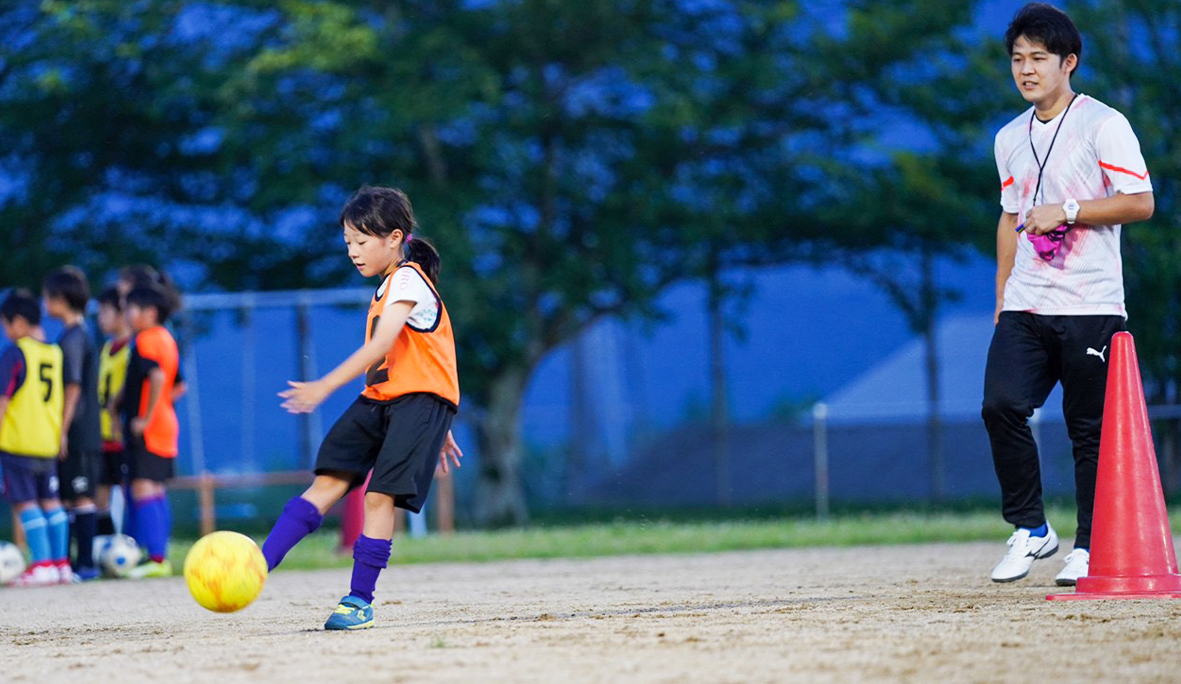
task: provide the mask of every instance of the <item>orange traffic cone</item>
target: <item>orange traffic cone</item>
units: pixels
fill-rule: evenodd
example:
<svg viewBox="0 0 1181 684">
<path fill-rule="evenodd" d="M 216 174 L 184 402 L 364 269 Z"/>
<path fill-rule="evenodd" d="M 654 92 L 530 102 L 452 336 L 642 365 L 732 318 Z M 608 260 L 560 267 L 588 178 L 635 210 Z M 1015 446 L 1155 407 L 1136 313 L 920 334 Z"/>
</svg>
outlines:
<svg viewBox="0 0 1181 684">
<path fill-rule="evenodd" d="M 1181 581 L 1162 489 L 1133 340 L 1129 333 L 1119 332 L 1112 339 L 1100 446 L 1089 575 L 1078 579 L 1075 594 L 1049 594 L 1047 600 L 1097 599 L 1181 598 Z"/>
</svg>

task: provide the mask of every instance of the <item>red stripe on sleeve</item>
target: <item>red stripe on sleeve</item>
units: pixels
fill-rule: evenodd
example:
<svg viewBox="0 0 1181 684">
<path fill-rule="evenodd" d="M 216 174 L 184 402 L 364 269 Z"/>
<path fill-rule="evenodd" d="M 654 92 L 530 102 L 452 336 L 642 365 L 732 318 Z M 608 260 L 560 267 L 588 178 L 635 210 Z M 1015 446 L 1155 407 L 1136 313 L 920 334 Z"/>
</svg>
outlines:
<svg viewBox="0 0 1181 684">
<path fill-rule="evenodd" d="M 1001 183 L 1001 189 L 1003 190 L 1014 183 L 1014 177 L 1010 176 L 1010 177 Z"/>
<path fill-rule="evenodd" d="M 1139 179 L 1140 180 L 1145 180 L 1149 176 L 1148 171 L 1146 171 L 1142 174 L 1139 174 L 1125 168 L 1120 167 L 1108 164 L 1104 162 L 1100 161 L 1099 164 L 1101 167 L 1110 171 L 1118 172 L 1130 175 Z"/>
</svg>

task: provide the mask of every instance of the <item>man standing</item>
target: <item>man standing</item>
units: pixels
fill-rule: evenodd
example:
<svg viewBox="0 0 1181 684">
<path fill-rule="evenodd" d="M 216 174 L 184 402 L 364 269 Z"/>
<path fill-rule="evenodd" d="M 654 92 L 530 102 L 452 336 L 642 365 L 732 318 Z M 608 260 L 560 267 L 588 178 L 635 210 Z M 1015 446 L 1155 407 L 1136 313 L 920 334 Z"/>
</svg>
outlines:
<svg viewBox="0 0 1181 684">
<path fill-rule="evenodd" d="M 1071 87 L 1071 79 L 1082 53 L 1082 38 L 1068 15 L 1045 3 L 1029 3 L 1016 14 L 1004 36 L 1018 92 L 1033 106 L 1002 128 L 995 137 L 995 157 L 1000 176 L 1002 213 L 997 230 L 998 254 L 996 324 L 987 362 L 982 412 L 1001 489 L 1003 517 L 1016 527 L 1003 558 L 990 574 L 993 581 L 1007 582 L 1026 577 L 1034 560 L 1054 555 L 1059 539 L 1044 514 L 1038 449 L 1027 421 L 1059 381 L 1063 388 L 1063 411 L 1073 448 L 1078 523 L 1074 547 L 1055 582 L 1071 586 L 1088 571 L 1091 526 L 1110 339 L 1124 328 L 1125 313 L 1120 248 L 1121 224 L 1150 219 L 1154 210 L 1152 187 L 1138 141 L 1124 115 Z"/>
</svg>

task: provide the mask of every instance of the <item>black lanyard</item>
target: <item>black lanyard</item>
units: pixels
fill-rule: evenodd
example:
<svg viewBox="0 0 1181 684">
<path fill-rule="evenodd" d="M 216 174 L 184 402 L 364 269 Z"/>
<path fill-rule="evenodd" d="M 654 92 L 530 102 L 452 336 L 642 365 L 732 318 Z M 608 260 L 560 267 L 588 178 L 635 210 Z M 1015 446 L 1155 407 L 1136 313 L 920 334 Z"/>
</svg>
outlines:
<svg viewBox="0 0 1181 684">
<path fill-rule="evenodd" d="M 1078 93 L 1076 93 L 1064 111 L 1052 139 L 1044 159 L 1039 160 L 1032 138 L 1032 131 L 1036 110 L 1031 115 L 1029 126 L 1029 139 L 1031 150 L 1038 168 L 1038 175 L 1034 193 L 1032 198 L 1033 206 L 1037 205 L 1038 194 L 1041 190 L 1044 170 L 1053 148 L 1054 144 L 1069 111 L 1074 102 L 1078 98 Z"/>
</svg>

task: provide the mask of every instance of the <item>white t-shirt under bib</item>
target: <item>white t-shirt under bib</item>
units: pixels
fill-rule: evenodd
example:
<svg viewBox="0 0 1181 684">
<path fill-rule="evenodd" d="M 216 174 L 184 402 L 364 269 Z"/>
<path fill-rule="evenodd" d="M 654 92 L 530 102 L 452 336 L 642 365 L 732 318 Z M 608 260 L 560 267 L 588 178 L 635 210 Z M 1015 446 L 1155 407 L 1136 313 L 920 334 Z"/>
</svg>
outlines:
<svg viewBox="0 0 1181 684">
<path fill-rule="evenodd" d="M 433 330 L 439 318 L 441 304 L 437 295 L 420 273 L 414 267 L 402 266 L 395 270 L 383 283 L 378 290 L 377 297 L 381 297 L 387 287 L 392 288 L 389 302 L 408 301 L 414 305 L 405 324 L 418 331 Z"/>
</svg>

